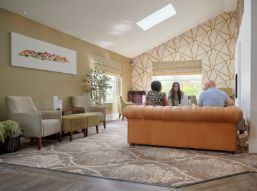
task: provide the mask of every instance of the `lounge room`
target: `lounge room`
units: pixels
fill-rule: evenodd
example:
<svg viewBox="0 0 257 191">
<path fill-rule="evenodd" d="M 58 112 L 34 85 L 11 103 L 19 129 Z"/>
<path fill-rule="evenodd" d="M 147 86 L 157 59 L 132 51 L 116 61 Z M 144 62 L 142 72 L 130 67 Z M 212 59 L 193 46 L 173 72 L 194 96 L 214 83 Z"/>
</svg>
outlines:
<svg viewBox="0 0 257 191">
<path fill-rule="evenodd" d="M 0 190 L 121 190 L 126 191 L 139 190 L 257 190 L 257 98 L 256 77 L 257 65 L 257 25 L 254 21 L 257 16 L 257 0 L 251 0 L 114 0 L 43 0 L 0 0 L 0 176 Z"/>
</svg>

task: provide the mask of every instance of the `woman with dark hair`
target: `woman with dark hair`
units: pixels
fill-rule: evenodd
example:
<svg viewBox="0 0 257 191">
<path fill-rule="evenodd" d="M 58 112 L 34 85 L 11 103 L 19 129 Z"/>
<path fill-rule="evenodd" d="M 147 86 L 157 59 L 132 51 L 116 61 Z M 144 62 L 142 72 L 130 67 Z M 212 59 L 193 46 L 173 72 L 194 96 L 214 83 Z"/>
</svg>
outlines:
<svg viewBox="0 0 257 191">
<path fill-rule="evenodd" d="M 169 104 L 169 105 L 176 106 L 181 105 L 182 103 L 183 98 L 184 100 L 184 92 L 180 90 L 180 86 L 178 82 L 174 82 L 172 85 L 172 87 L 170 91 L 169 92 L 168 98 Z"/>
<path fill-rule="evenodd" d="M 151 87 L 152 91 L 149 91 L 147 94 L 146 98 L 145 105 L 162 106 L 168 105 L 168 103 L 165 93 L 162 93 L 161 90 L 162 87 L 160 82 L 158 81 L 154 81 L 151 83 Z"/>
</svg>

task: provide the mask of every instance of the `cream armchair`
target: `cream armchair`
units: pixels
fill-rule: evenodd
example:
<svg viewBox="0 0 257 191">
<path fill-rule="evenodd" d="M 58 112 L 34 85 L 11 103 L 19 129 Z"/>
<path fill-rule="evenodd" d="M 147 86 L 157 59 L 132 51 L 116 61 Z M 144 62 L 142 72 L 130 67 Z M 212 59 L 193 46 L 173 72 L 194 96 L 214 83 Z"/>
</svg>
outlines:
<svg viewBox="0 0 257 191">
<path fill-rule="evenodd" d="M 119 119 L 122 115 L 122 120 L 124 120 L 124 118 L 123 111 L 126 106 L 130 105 L 134 105 L 134 103 L 132 102 L 126 102 L 124 101 L 122 96 L 118 96 L 117 99 L 117 105 L 118 107 Z"/>
<path fill-rule="evenodd" d="M 102 121 L 105 129 L 106 127 L 106 107 L 104 106 L 94 106 L 92 103 L 90 95 L 85 95 L 81 96 L 72 96 L 72 106 L 75 107 L 83 107 L 85 109 L 85 113 L 91 113 L 93 112 L 99 116 L 99 120 L 101 123 Z"/>
<path fill-rule="evenodd" d="M 39 151 L 42 146 L 42 137 L 48 136 L 54 134 L 59 134 L 59 141 L 61 141 L 61 111 L 38 111 L 32 100 L 32 98 L 28 96 L 7 96 L 6 98 L 7 118 L 15 121 L 19 124 L 25 137 L 30 137 L 31 141 L 35 138 L 37 139 L 38 147 Z"/>
</svg>

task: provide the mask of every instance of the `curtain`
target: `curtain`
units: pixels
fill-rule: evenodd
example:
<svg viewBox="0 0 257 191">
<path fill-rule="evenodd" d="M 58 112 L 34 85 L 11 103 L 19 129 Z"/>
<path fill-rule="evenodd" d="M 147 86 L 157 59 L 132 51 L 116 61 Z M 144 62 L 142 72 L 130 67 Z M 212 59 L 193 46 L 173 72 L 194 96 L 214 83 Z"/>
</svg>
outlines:
<svg viewBox="0 0 257 191">
<path fill-rule="evenodd" d="M 153 74 L 154 76 L 165 75 L 184 75 L 189 74 L 187 75 L 194 74 L 202 74 L 202 61 L 200 60 L 192 60 L 188 61 L 173 61 L 155 62 L 153 64 Z"/>
</svg>

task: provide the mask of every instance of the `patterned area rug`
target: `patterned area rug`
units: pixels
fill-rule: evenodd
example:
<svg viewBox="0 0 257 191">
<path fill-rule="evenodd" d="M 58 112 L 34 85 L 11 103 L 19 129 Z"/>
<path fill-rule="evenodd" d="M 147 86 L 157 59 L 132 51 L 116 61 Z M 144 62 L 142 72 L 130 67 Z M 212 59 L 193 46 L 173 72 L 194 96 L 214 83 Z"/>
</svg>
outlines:
<svg viewBox="0 0 257 191">
<path fill-rule="evenodd" d="M 172 187 L 179 187 L 221 177 L 249 171 L 257 171 L 257 154 L 239 153 L 233 154 L 222 152 L 215 152 L 198 150 L 145 146 L 130 146 L 127 142 L 127 121 L 108 122 L 106 130 L 101 125 L 99 129 L 99 134 L 95 134 L 95 128 L 90 128 L 88 137 L 84 138 L 82 133 L 75 135 L 74 140 L 70 143 L 68 135 L 60 143 L 55 140 L 43 140 L 43 150 L 38 151 L 35 145 L 31 145 L 28 140 L 22 144 L 22 149 L 15 153 L 0 155 L 0 162 L 50 169 L 72 172 L 93 176 L 115 179 L 148 184 Z"/>
</svg>

